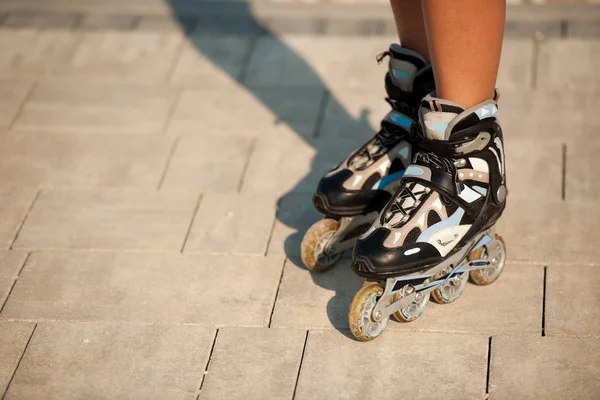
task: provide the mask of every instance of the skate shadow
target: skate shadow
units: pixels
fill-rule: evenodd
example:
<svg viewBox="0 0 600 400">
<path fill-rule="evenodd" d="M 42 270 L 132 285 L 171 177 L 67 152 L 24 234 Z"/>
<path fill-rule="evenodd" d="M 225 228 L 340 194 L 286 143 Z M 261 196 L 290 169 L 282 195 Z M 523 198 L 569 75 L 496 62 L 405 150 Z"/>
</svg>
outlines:
<svg viewBox="0 0 600 400">
<path fill-rule="evenodd" d="M 293 260 L 292 264 L 304 269 L 298 256 L 301 239 L 309 226 L 322 217 L 312 206 L 311 196 L 318 181 L 324 173 L 375 133 L 367 120 L 368 110 L 363 110 L 359 118 L 354 118 L 330 91 L 325 83 L 308 63 L 275 34 L 254 17 L 250 3 L 191 2 L 183 0 L 168 0 L 173 14 L 187 38 L 195 49 L 238 83 L 276 116 L 278 124 L 285 124 L 301 139 L 315 150 L 309 172 L 296 182 L 291 190 L 281 196 L 278 201 L 277 220 L 295 231 L 286 238 L 283 246 L 288 259 Z M 293 71 L 294 75 L 301 77 L 302 87 L 313 90 L 318 95 L 304 98 L 290 112 L 290 103 L 284 100 L 289 94 L 273 95 L 273 88 L 284 87 L 275 73 L 271 80 L 263 78 L 259 84 L 248 81 L 248 66 L 257 47 L 257 43 L 269 41 L 269 52 L 277 52 L 277 60 L 285 60 L 284 65 Z M 311 276 L 315 284 L 334 293 L 327 306 L 327 314 L 331 323 L 347 334 L 348 327 L 346 313 L 352 296 L 360 286 L 360 279 L 349 270 L 348 265 L 342 265 L 330 272 Z M 250 39 L 244 69 L 235 68 L 227 61 L 227 50 L 216 46 L 212 39 L 216 37 L 237 38 L 241 41 Z M 328 114 L 334 115 L 339 134 L 327 137 L 321 129 L 324 100 Z M 316 102 L 321 102 L 320 110 L 313 123 L 308 123 L 304 117 L 307 109 L 314 108 Z M 345 132 L 352 132 L 351 140 L 338 140 L 345 137 Z M 231 109 L 231 116 L 235 119 L 235 109 Z M 221 13 L 222 7 L 227 7 L 227 13 Z M 343 309 L 343 323 L 340 317 Z"/>
</svg>

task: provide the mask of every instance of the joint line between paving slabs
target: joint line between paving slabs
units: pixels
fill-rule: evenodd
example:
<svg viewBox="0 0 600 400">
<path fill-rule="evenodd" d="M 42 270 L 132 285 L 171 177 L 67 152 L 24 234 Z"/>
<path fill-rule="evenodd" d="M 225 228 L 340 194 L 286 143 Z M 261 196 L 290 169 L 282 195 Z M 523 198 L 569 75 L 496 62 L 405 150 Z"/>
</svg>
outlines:
<svg viewBox="0 0 600 400">
<path fill-rule="evenodd" d="M 562 146 L 562 153 L 561 174 L 561 197 L 563 201 L 566 200 L 566 180 L 567 158 L 567 145 L 563 143 Z"/>
<path fill-rule="evenodd" d="M 294 400 L 296 395 L 299 379 L 304 359 L 307 343 L 310 330 L 307 330 L 306 333 L 305 340 L 303 348 L 299 366 L 295 384 L 293 393 L 292 398 L 292 400 Z"/>
<path fill-rule="evenodd" d="M 182 137 L 178 137 L 174 139 L 174 140 L 167 158 L 163 172 L 160 179 L 157 187 L 157 191 L 160 191 L 161 189 L 167 174 L 170 167 L 176 151 L 179 145 L 181 138 Z"/>
<path fill-rule="evenodd" d="M 246 78 L 253 55 L 257 46 L 260 35 L 253 35 L 248 46 L 247 52 L 244 55 L 242 63 L 242 67 L 240 72 L 236 80 L 241 84 L 243 84 Z"/>
<path fill-rule="evenodd" d="M 540 40 L 534 37 L 533 41 L 533 45 L 532 64 L 530 73 L 531 75 L 531 88 L 535 90 L 537 86 L 538 74 L 539 55 L 540 45 Z"/>
<path fill-rule="evenodd" d="M 19 270 L 8 292 L 5 300 L 0 307 L 0 316 L 2 312 L 8 301 L 9 297 L 10 297 L 18 279 L 21 275 L 21 274 L 31 255 L 30 251 L 26 256 L 24 261 Z"/>
<path fill-rule="evenodd" d="M 279 204 L 276 204 L 276 207 L 271 226 L 265 249 L 264 256 L 268 256 L 267 255 L 270 249 L 270 246 L 272 239 L 274 231 L 276 225 L 278 212 Z"/>
<path fill-rule="evenodd" d="M 21 363 L 34 335 L 38 325 L 39 324 L 35 324 L 30 336 L 22 353 L 19 359 L 11 377 L 7 384 L 6 389 L 2 396 L 2 400 L 4 400 L 8 392 Z"/>
<path fill-rule="evenodd" d="M 490 379 L 491 361 L 492 341 L 492 336 L 490 336 L 488 342 L 487 362 L 486 381 L 485 394 L 486 392 L 486 400 L 489 396 L 489 387 Z"/>
<path fill-rule="evenodd" d="M 237 192 L 240 193 L 242 189 L 250 162 L 256 146 L 256 138 L 252 138 L 249 147 L 248 151 L 248 155 L 246 158 L 240 178 L 237 189 Z"/>
<path fill-rule="evenodd" d="M 17 110 L 13 116 L 6 130 L 7 132 L 12 131 L 16 122 L 22 114 L 26 104 L 30 99 L 34 91 L 38 84 L 35 80 L 29 87 L 26 92 L 24 97 Z"/>
<path fill-rule="evenodd" d="M 325 89 L 322 96 L 317 117 L 315 121 L 315 128 L 312 137 L 317 139 L 320 135 L 321 129 L 325 118 L 325 114 L 327 106 L 331 97 L 331 92 L 327 89 Z"/>
<path fill-rule="evenodd" d="M 278 296 L 280 289 L 285 268 L 287 264 L 288 259 L 285 259 L 283 263 L 282 269 L 281 272 L 280 277 L 275 295 L 272 308 L 270 315 L 268 326 L 268 328 L 271 328 L 272 320 Z"/>
<path fill-rule="evenodd" d="M 197 202 L 196 203 L 190 223 L 188 228 L 181 248 L 180 253 L 183 253 L 193 226 L 198 211 L 203 198 L 203 194 L 200 194 Z"/>
<path fill-rule="evenodd" d="M 544 266 L 543 281 L 543 287 L 542 308 L 542 321 L 541 332 L 541 336 L 544 337 L 546 336 L 545 328 L 545 324 L 546 298 L 547 274 L 547 266 Z"/>
<path fill-rule="evenodd" d="M 18 227 L 15 235 L 9 247 L 9 250 L 13 250 L 13 247 L 17 240 L 31 212 L 41 193 L 41 190 L 38 190 L 25 214 L 21 222 Z"/>
<path fill-rule="evenodd" d="M 200 385 L 198 391 L 199 392 L 197 398 L 198 399 L 200 395 L 200 391 L 202 390 L 204 383 L 206 379 L 206 376 L 208 373 L 209 366 L 213 355 L 214 350 L 217 340 L 219 332 L 219 330 L 217 327 L 216 331 L 211 348 L 208 360 L 204 370 Z"/>
</svg>

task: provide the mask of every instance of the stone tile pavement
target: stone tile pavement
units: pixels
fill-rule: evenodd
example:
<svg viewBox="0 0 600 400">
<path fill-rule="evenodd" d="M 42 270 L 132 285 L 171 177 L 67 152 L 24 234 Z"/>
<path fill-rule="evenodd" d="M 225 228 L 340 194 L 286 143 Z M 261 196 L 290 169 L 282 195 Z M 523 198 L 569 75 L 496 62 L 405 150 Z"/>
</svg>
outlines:
<svg viewBox="0 0 600 400">
<path fill-rule="evenodd" d="M 361 281 L 349 271 L 347 257 L 332 271 L 312 276 L 299 261 L 299 244 L 306 229 L 321 216 L 310 205 L 311 190 L 321 175 L 374 132 L 387 107 L 382 98 L 383 67 L 377 67 L 373 57 L 395 39 L 387 29 L 373 22 L 370 35 L 358 35 L 336 19 L 299 21 L 288 12 L 289 27 L 259 17 L 222 25 L 216 33 L 183 12 L 167 18 L 159 13 L 136 14 L 144 2 L 85 1 L 81 9 L 32 14 L 30 1 L 0 5 L 0 398 L 7 399 L 385 399 L 390 398 L 514 399 L 600 398 L 600 284 L 599 137 L 600 119 L 596 111 L 600 92 L 600 43 L 592 34 L 599 21 L 574 19 L 509 20 L 499 79 L 501 116 L 507 136 L 509 207 L 498 229 L 508 243 L 509 261 L 500 280 L 488 288 L 472 286 L 451 306 L 431 304 L 422 318 L 410 324 L 392 323 L 382 337 L 369 344 L 351 340 L 346 317 L 347 306 Z M 567 26 L 566 36 L 552 29 Z M 586 25 L 587 34 L 571 34 Z"/>
</svg>

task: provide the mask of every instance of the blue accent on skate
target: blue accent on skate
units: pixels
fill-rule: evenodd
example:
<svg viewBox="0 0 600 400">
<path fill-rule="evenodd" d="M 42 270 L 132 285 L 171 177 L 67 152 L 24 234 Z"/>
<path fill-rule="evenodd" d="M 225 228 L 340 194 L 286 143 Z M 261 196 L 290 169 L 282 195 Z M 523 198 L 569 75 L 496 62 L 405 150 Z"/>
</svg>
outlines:
<svg viewBox="0 0 600 400">
<path fill-rule="evenodd" d="M 410 175 L 416 176 L 423 175 L 424 173 L 423 169 L 414 166 L 410 166 L 405 170 L 405 174 Z"/>
<path fill-rule="evenodd" d="M 388 116 L 388 119 L 394 123 L 408 130 L 412 124 L 413 120 L 404 115 L 401 114 L 397 112 L 392 111 Z"/>
<path fill-rule="evenodd" d="M 497 117 L 498 113 L 497 107 L 493 104 L 488 104 L 476 110 L 475 111 L 476 115 L 481 119 L 495 117 Z"/>
<path fill-rule="evenodd" d="M 386 176 L 381 179 L 375 189 L 379 190 L 383 189 L 391 183 L 395 181 L 400 179 L 404 174 L 406 170 L 404 170 Z"/>
<path fill-rule="evenodd" d="M 464 210 L 460 207 L 452 216 L 447 219 L 437 223 L 433 225 L 421 233 L 416 242 L 427 242 L 433 234 L 443 229 L 444 229 L 459 225 L 463 215 L 464 215 Z"/>
<path fill-rule="evenodd" d="M 409 75 L 408 72 L 400 70 L 393 70 L 393 75 L 394 73 L 395 78 L 402 79 L 408 78 Z"/>
<path fill-rule="evenodd" d="M 484 196 L 488 195 L 487 194 L 487 189 L 477 185 L 473 185 L 472 188 L 472 189 L 476 191 Z"/>
<path fill-rule="evenodd" d="M 473 248 L 471 251 L 472 251 L 478 248 L 486 245 L 493 240 L 490 236 L 486 234 L 486 235 L 483 236 L 479 241 Z"/>
<path fill-rule="evenodd" d="M 448 124 L 440 123 L 430 123 L 429 126 L 432 129 L 436 131 L 445 132 L 448 126 Z"/>
</svg>

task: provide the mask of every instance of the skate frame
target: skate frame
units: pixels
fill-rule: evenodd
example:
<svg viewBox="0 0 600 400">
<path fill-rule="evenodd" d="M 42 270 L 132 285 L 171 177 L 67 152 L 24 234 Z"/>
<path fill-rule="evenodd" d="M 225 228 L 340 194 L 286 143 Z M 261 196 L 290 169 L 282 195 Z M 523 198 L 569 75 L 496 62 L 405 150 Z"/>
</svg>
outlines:
<svg viewBox="0 0 600 400">
<path fill-rule="evenodd" d="M 377 302 L 373 310 L 372 319 L 377 322 L 404 308 L 417 300 L 417 296 L 425 296 L 430 294 L 434 289 L 443 285 L 453 277 L 460 273 L 467 273 L 472 270 L 485 268 L 489 266 L 491 257 L 484 259 L 475 260 L 468 262 L 465 259 L 470 252 L 491 243 L 493 245 L 498 242 L 494 239 L 495 227 L 492 227 L 487 231 L 476 237 L 470 243 L 472 245 L 467 245 L 431 270 L 425 275 L 417 273 L 397 278 L 391 278 L 386 280 L 384 292 L 380 299 Z M 412 290 L 409 294 L 404 296 L 396 302 L 392 301 L 394 294 L 407 286 L 394 290 L 398 282 L 414 280 L 416 279 L 424 279 L 424 282 L 415 286 L 409 285 Z M 432 281 L 427 280 L 434 275 L 448 268 L 452 266 L 452 271 L 442 278 Z"/>
<path fill-rule="evenodd" d="M 344 252 L 344 251 L 353 247 L 358 239 L 359 235 L 343 240 L 346 234 L 351 231 L 364 224 L 371 224 L 378 217 L 378 212 L 372 212 L 367 214 L 362 214 L 351 217 L 342 217 L 339 221 L 339 227 L 335 234 L 329 240 L 324 249 L 324 254 L 336 254 Z"/>
</svg>

